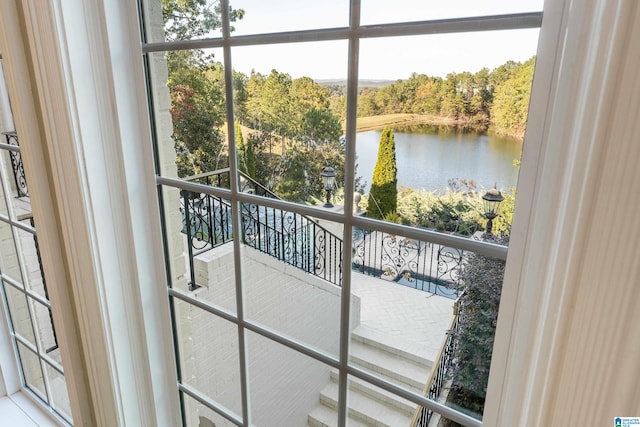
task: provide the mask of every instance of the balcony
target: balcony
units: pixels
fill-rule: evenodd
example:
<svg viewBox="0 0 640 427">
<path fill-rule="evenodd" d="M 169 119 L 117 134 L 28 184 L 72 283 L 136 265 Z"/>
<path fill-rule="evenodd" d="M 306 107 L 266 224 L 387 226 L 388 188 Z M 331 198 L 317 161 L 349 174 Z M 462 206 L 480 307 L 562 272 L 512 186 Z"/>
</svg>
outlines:
<svg viewBox="0 0 640 427">
<path fill-rule="evenodd" d="M 376 231 L 354 230 L 352 267 L 345 271 L 341 263 L 343 247 L 341 232 L 329 231 L 329 226 L 315 218 L 258 204 L 240 204 L 240 218 L 246 317 L 266 328 L 333 355 L 338 353 L 338 326 L 342 274 L 351 273 L 350 361 L 355 367 L 391 383 L 436 400 L 447 383 L 455 341 L 451 333 L 457 322 L 457 301 L 462 291 L 462 271 L 467 254 L 463 250 Z M 183 190 L 179 199 L 187 262 L 186 277 L 193 298 L 232 313 L 235 309 L 235 286 L 233 267 L 233 230 L 230 203 L 222 198 L 203 193 Z M 301 389 L 309 390 L 307 401 L 295 400 L 299 419 L 289 420 L 315 426 L 335 425 L 338 396 L 338 370 L 312 363 L 304 365 L 304 384 L 297 384 L 290 376 L 272 377 L 267 373 L 282 370 L 278 365 L 283 356 L 274 356 L 273 349 L 260 349 L 260 359 L 249 356 L 251 366 L 256 366 L 252 386 L 257 395 L 264 390 L 297 390 L 296 398 L 300 398 Z M 434 413 L 380 389 L 354 376 L 349 376 L 349 421 L 355 425 L 428 425 Z M 230 355 L 210 355 L 192 368 L 193 387 L 216 401 L 222 400 L 230 411 L 241 411 L 234 400 L 224 401 L 225 390 L 210 388 L 203 372 L 207 366 L 224 366 Z M 194 349 L 180 351 L 190 353 L 206 347 L 207 337 L 220 335 L 219 326 L 206 326 L 208 316 L 190 313 L 191 329 L 179 339 L 190 342 Z M 191 177 L 193 182 L 229 188 L 229 169 Z M 263 405 L 253 404 L 254 415 L 260 420 L 270 420 L 271 401 L 289 402 L 292 395 L 267 398 Z M 244 175 L 240 178 L 243 191 L 270 197 L 278 197 Z M 201 405 L 196 411 L 203 417 L 224 424 L 224 420 Z M 227 378 L 228 383 L 238 383 L 240 378 Z M 277 416 L 270 425 L 278 425 Z"/>
</svg>

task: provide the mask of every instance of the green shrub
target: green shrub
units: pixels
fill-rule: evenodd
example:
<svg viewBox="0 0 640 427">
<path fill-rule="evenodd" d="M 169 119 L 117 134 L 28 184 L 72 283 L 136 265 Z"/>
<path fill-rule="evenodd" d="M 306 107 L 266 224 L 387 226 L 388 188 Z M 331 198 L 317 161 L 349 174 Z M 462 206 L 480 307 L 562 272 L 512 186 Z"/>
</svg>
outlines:
<svg viewBox="0 0 640 427">
<path fill-rule="evenodd" d="M 460 313 L 458 330 L 455 335 L 458 341 L 454 357 L 455 362 L 452 368 L 452 395 L 453 403 L 471 411 L 481 414 L 483 410 L 487 386 L 503 279 L 505 262 L 500 260 L 470 253 L 466 258 L 461 276 L 464 288 L 464 292 L 460 299 Z M 508 244 L 508 239 L 498 239 L 498 243 Z"/>
</svg>

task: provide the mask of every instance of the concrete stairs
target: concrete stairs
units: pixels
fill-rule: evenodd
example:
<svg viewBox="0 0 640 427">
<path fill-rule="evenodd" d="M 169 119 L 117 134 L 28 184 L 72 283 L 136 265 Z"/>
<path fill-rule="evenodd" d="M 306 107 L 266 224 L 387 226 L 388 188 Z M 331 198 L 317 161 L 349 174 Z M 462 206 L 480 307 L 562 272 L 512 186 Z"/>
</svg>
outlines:
<svg viewBox="0 0 640 427">
<path fill-rule="evenodd" d="M 352 334 L 350 346 L 350 362 L 361 369 L 370 372 L 398 385 L 421 394 L 433 364 L 431 361 L 393 346 L 388 341 L 385 343 L 370 336 L 363 330 L 356 328 Z M 408 427 L 415 411 L 416 405 L 355 377 L 350 377 L 348 387 L 348 397 L 347 401 L 348 415 L 347 426 L 371 426 Z M 331 370 L 329 382 L 320 394 L 319 403 L 308 416 L 308 427 L 337 427 L 338 389 L 338 370 Z"/>
</svg>

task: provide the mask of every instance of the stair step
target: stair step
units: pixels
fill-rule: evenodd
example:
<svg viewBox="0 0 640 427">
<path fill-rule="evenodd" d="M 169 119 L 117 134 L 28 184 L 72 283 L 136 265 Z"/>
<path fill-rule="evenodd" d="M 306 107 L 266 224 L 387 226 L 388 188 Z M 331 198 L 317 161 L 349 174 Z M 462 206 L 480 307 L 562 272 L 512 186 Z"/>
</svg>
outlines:
<svg viewBox="0 0 640 427">
<path fill-rule="evenodd" d="M 396 410 L 409 416 L 413 416 L 417 405 L 388 391 L 382 389 L 356 377 L 349 377 L 348 389 L 352 392 L 356 392 L 367 396 L 372 399 L 389 406 Z M 323 391 L 332 392 L 336 391 L 335 397 L 337 400 L 338 380 L 339 376 L 338 371 L 334 369 L 331 372 L 331 384 L 335 384 L 335 390 L 333 387 L 323 389 Z"/>
<path fill-rule="evenodd" d="M 351 335 L 352 340 L 378 348 L 403 358 L 425 366 L 430 369 L 433 365 L 433 361 L 428 359 L 419 348 L 418 346 L 406 341 L 399 342 L 398 338 L 364 325 L 361 325 L 354 329 Z"/>
<path fill-rule="evenodd" d="M 368 396 L 355 390 L 351 390 L 348 395 L 347 403 L 349 416 L 367 425 L 396 427 L 396 426 L 408 426 L 413 416 L 413 412 L 408 413 L 402 412 L 393 407 Z M 320 395 L 320 400 L 322 404 L 336 411 L 338 407 L 338 384 L 331 382 L 323 390 Z"/>
<path fill-rule="evenodd" d="M 431 368 L 413 361 L 404 359 L 386 351 L 357 341 L 352 340 L 350 347 L 350 360 L 365 370 L 376 374 L 385 376 L 390 381 L 404 387 L 410 386 L 415 390 L 422 391 L 427 380 L 430 374 Z"/>
<path fill-rule="evenodd" d="M 308 427 L 338 427 L 337 415 L 337 411 L 324 405 L 317 405 L 308 416 Z M 371 424 L 364 423 L 348 415 L 347 420 L 347 425 L 350 427 L 369 427 Z"/>
</svg>

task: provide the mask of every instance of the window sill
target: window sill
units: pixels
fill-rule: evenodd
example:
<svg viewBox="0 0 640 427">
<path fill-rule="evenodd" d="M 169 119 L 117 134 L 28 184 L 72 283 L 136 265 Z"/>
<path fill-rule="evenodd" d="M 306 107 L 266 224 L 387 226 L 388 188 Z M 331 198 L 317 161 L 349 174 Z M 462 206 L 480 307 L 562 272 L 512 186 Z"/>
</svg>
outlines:
<svg viewBox="0 0 640 427">
<path fill-rule="evenodd" d="M 9 425 L 13 427 L 60 427 L 61 424 L 57 423 L 51 416 L 45 412 L 34 402 L 21 391 L 10 396 L 6 396 L 0 397 L 0 414 L 2 414 L 2 421 L 3 425 Z"/>
</svg>

